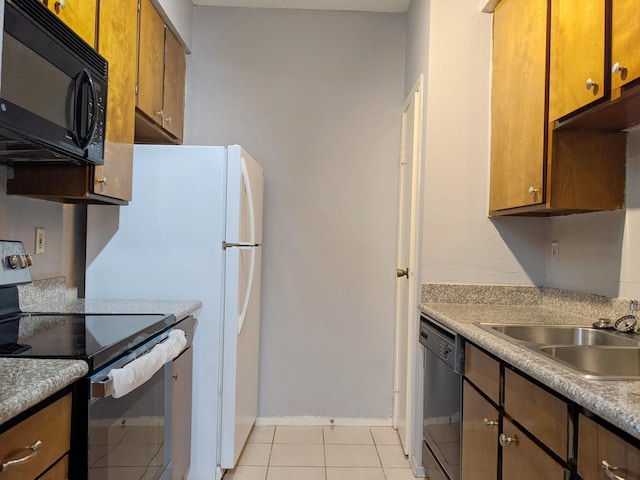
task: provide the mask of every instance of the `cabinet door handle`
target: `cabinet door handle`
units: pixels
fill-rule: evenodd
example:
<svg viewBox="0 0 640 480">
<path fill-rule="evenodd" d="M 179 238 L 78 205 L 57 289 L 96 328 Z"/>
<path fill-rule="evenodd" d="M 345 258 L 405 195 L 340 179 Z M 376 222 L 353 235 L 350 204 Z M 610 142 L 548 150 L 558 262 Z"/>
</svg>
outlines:
<svg viewBox="0 0 640 480">
<path fill-rule="evenodd" d="M 627 69 L 618 62 L 616 62 L 612 67 L 612 74 L 615 75 L 619 73 L 623 76 L 623 80 Z"/>
<path fill-rule="evenodd" d="M 489 420 L 486 418 L 484 418 L 483 421 L 483 425 L 486 427 L 491 427 L 496 426 L 498 425 L 498 421 L 495 421 Z"/>
<path fill-rule="evenodd" d="M 508 445 L 512 444 L 516 446 L 518 445 L 518 439 L 516 435 L 513 435 L 513 437 L 507 437 L 503 432 L 499 437 L 499 442 L 502 447 L 506 447 Z"/>
<path fill-rule="evenodd" d="M 587 90 L 593 89 L 595 94 L 596 92 L 597 94 L 598 87 L 598 83 L 592 79 L 590 78 L 586 80 L 585 86 Z"/>
<path fill-rule="evenodd" d="M 618 467 L 615 467 L 609 464 L 606 460 L 602 460 L 601 462 L 601 466 L 604 470 L 605 468 L 605 473 L 608 479 L 615 480 L 625 480 L 624 477 L 615 474 L 614 471 L 618 469 Z"/>
<path fill-rule="evenodd" d="M 37 456 L 38 452 L 42 445 L 42 441 L 38 440 L 32 445 L 23 447 L 26 449 L 33 451 L 24 457 L 17 459 L 4 462 L 0 465 L 0 472 L 5 472 L 8 468 L 26 463 L 30 461 Z"/>
</svg>

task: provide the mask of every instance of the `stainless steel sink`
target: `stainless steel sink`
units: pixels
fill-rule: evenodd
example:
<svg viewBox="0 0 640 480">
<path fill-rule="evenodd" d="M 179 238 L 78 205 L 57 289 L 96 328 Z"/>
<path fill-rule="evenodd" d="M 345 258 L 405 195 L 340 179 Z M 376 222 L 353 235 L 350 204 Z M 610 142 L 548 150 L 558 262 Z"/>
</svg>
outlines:
<svg viewBox="0 0 640 480">
<path fill-rule="evenodd" d="M 525 324 L 502 324 L 480 323 L 480 327 L 511 342 L 522 346 L 571 368 L 586 378 L 605 380 L 640 379 L 640 335 L 601 330 L 585 327 L 568 325 L 556 326 Z"/>
<path fill-rule="evenodd" d="M 573 346 L 561 345 L 540 347 L 540 351 L 565 364 L 581 372 L 584 376 L 592 378 L 627 379 L 640 377 L 640 347 Z"/>
<path fill-rule="evenodd" d="M 592 345 L 615 346 L 624 346 L 631 347 L 640 346 L 640 340 L 628 337 L 624 334 L 610 332 L 587 327 L 573 326 L 516 325 L 488 325 L 492 329 L 516 340 L 523 342 L 528 342 L 543 345 Z"/>
</svg>

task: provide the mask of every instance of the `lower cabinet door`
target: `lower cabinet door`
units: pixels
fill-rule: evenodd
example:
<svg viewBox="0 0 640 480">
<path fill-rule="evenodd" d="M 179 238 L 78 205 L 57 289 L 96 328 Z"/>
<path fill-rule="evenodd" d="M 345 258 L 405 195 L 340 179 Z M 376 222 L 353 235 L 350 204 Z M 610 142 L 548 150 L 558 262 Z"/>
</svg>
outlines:
<svg viewBox="0 0 640 480">
<path fill-rule="evenodd" d="M 503 432 L 500 436 L 500 443 L 504 445 L 502 449 L 502 461 L 503 469 L 502 480 L 565 480 L 565 469 L 534 443 L 523 433 L 508 420 L 504 418 L 503 427 Z"/>
<path fill-rule="evenodd" d="M 497 410 L 464 379 L 463 384 L 463 411 L 462 434 L 462 480 L 496 480 L 498 473 L 498 440 L 499 428 L 498 424 L 499 416 Z"/>
<path fill-rule="evenodd" d="M 640 450 L 615 434 L 580 413 L 579 419 L 578 450 L 577 466 L 579 474 L 583 480 L 596 480 L 612 478 L 621 478 L 625 480 L 640 480 Z"/>
</svg>

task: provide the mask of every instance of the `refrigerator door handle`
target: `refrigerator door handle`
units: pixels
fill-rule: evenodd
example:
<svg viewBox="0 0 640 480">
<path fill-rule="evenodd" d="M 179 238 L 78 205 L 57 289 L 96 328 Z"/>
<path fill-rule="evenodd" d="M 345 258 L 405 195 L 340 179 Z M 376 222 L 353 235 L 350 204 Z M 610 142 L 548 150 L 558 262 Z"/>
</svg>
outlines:
<svg viewBox="0 0 640 480">
<path fill-rule="evenodd" d="M 247 204 L 249 217 L 250 235 L 250 242 L 255 243 L 256 236 L 255 233 L 255 215 L 253 197 L 250 179 L 247 168 L 244 158 L 241 158 L 241 173 L 246 192 L 247 198 Z"/>
<path fill-rule="evenodd" d="M 247 287 L 245 293 L 245 297 L 243 301 L 243 305 L 238 321 L 238 335 L 241 333 L 246 315 L 247 311 L 252 290 L 255 266 L 255 260 L 256 252 L 255 248 L 251 248 L 251 258 L 250 265 L 247 282 Z"/>
<path fill-rule="evenodd" d="M 228 248 L 240 248 L 244 247 L 245 248 L 255 247 L 259 247 L 262 245 L 258 243 L 231 243 L 223 242 L 222 247 L 223 245 L 223 250 L 226 250 Z"/>
</svg>

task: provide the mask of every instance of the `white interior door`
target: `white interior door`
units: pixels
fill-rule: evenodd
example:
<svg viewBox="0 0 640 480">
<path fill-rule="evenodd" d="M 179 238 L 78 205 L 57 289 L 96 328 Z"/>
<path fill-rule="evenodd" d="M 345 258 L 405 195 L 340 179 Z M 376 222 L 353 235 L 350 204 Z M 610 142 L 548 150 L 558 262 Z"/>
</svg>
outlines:
<svg viewBox="0 0 640 480">
<path fill-rule="evenodd" d="M 398 226 L 397 235 L 396 327 L 395 370 L 394 423 L 397 427 L 403 448 L 406 454 L 410 454 L 411 440 L 413 435 L 412 420 L 414 414 L 413 395 L 413 385 L 414 371 L 413 359 L 417 346 L 417 280 L 415 273 L 417 262 L 417 242 L 419 205 L 422 107 L 422 75 L 405 101 L 402 113 L 401 160 L 399 182 Z"/>
</svg>

